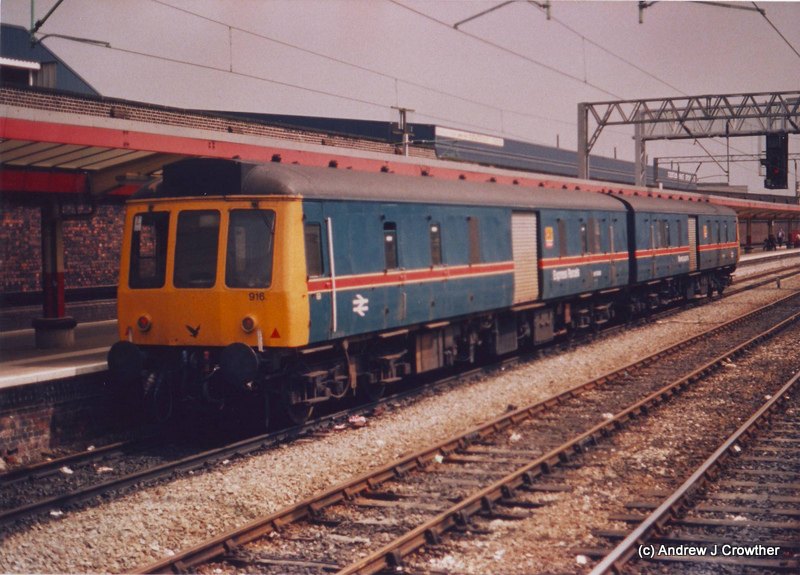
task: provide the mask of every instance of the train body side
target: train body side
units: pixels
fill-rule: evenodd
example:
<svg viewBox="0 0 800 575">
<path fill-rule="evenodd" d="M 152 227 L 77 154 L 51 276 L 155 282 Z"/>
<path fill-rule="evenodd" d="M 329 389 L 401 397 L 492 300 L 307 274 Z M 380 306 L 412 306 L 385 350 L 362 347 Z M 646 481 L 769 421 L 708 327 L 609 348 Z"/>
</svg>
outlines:
<svg viewBox="0 0 800 575">
<path fill-rule="evenodd" d="M 142 219 L 161 212 L 159 206 L 167 206 L 170 250 L 163 263 L 170 271 L 159 286 L 130 286 L 131 246 L 126 243 L 122 261 L 123 276 L 119 292 L 120 337 L 144 345 L 221 347 L 235 340 L 251 346 L 295 348 L 353 336 L 398 329 L 539 302 L 545 304 L 598 294 L 635 291 L 637 286 L 717 269 L 732 270 L 738 257 L 735 216 L 730 210 L 698 203 L 601 196 L 597 194 L 491 186 L 273 165 L 254 165 L 200 160 L 183 164 L 203 167 L 199 174 L 189 169 L 178 171 L 171 184 L 190 197 L 157 198 L 131 203 L 126 236 L 131 239 Z M 232 248 L 245 238 L 233 239 L 230 213 L 255 207 L 274 218 L 270 284 L 253 289 L 223 281 Z M 215 252 L 215 279 L 210 285 L 176 285 L 174 240 L 182 213 L 216 214 L 218 238 L 211 248 L 199 242 L 196 249 Z M 133 329 L 141 317 L 159 319 L 145 329 Z M 257 328 L 243 332 L 240 322 L 249 316 Z M 205 191 L 224 193 L 218 198 Z M 705 286 L 688 286 L 698 292 Z"/>
<path fill-rule="evenodd" d="M 582 293 L 625 287 L 629 282 L 625 211 L 621 204 L 617 211 L 566 209 L 517 210 L 505 207 L 307 200 L 303 203 L 307 258 L 310 262 L 308 285 L 311 322 L 310 343 L 455 318 L 538 301 L 558 300 Z M 522 287 L 527 278 L 531 285 Z"/>
<path fill-rule="evenodd" d="M 510 306 L 513 292 L 513 269 L 510 231 L 507 225 L 507 209 L 489 207 L 471 208 L 425 204 L 404 204 L 377 202 L 353 202 L 306 200 L 303 207 L 307 257 L 310 252 L 321 265 L 308 268 L 308 289 L 311 321 L 310 338 L 311 343 L 348 336 L 393 329 Z"/>
<path fill-rule="evenodd" d="M 369 399 L 404 376 L 475 360 L 478 354 L 500 355 L 582 329 L 596 329 L 621 314 L 627 317 L 725 289 L 738 258 L 736 217 L 731 210 L 703 203 L 469 182 L 350 172 L 346 170 L 193 158 L 164 167 L 164 184 L 139 193 L 128 205 L 118 301 L 120 340 L 109 352 L 109 368 L 120 385 L 140 386 L 154 411 L 166 412 L 164 397 L 191 397 L 217 404 L 251 405 L 254 396 L 278 402 L 294 422 L 302 421 L 316 403 L 364 392 Z"/>
<path fill-rule="evenodd" d="M 629 239 L 629 249 L 631 253 L 631 283 L 635 285 L 692 275 L 719 269 L 730 273 L 738 260 L 738 239 L 735 213 L 729 209 L 705 203 L 681 202 L 644 197 L 627 197 L 622 200 L 629 208 L 628 220 L 631 231 Z"/>
<path fill-rule="evenodd" d="M 540 210 L 539 214 L 541 231 L 539 241 L 541 256 L 539 260 L 543 300 L 547 301 L 570 297 L 580 294 L 619 288 L 629 285 L 629 255 L 627 243 L 628 227 L 625 208 L 620 204 L 616 211 L 565 209 Z"/>
</svg>

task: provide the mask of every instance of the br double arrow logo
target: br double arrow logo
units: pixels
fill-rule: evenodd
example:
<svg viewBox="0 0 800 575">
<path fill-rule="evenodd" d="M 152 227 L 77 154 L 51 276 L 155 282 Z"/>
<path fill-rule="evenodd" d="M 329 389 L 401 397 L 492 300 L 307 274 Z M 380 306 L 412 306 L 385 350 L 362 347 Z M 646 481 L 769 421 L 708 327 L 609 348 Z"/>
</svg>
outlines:
<svg viewBox="0 0 800 575">
<path fill-rule="evenodd" d="M 355 298 L 352 300 L 353 308 L 353 312 L 357 314 L 361 317 L 364 317 L 369 309 L 368 304 L 369 300 L 360 294 L 356 294 Z"/>
</svg>

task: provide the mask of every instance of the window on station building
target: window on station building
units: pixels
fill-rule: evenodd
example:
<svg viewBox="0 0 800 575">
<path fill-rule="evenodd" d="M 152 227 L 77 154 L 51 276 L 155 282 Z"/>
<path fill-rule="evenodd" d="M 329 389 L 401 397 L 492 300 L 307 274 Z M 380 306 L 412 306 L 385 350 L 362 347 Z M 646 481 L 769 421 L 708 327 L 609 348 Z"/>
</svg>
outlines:
<svg viewBox="0 0 800 575">
<path fill-rule="evenodd" d="M 399 265 L 397 239 L 397 227 L 395 222 L 385 222 L 383 225 L 385 263 L 385 270 L 398 269 Z"/>
<path fill-rule="evenodd" d="M 229 217 L 228 238 L 226 257 L 226 286 L 236 288 L 266 288 L 270 286 L 273 262 L 273 254 L 275 213 L 271 210 L 232 210 Z"/>
<path fill-rule="evenodd" d="M 430 236 L 431 266 L 435 266 L 442 265 L 443 261 L 441 231 L 441 225 L 438 223 L 431 223 L 429 228 Z"/>
<path fill-rule="evenodd" d="M 133 227 L 131 241 L 131 254 L 129 272 L 129 287 L 134 289 L 149 288 L 159 288 L 164 286 L 166 274 L 166 261 L 168 240 L 169 212 L 148 212 L 135 215 L 133 219 Z"/>
<path fill-rule="evenodd" d="M 175 258 L 173 274 L 173 285 L 178 288 L 209 288 L 215 286 L 217 269 L 220 217 L 219 211 L 214 210 L 187 210 L 179 213 L 175 247 Z"/>
<path fill-rule="evenodd" d="M 305 249 L 307 272 L 308 277 L 317 277 L 324 275 L 322 248 L 322 228 L 320 223 L 306 223 L 304 227 Z"/>
<path fill-rule="evenodd" d="M 57 88 L 57 65 L 54 61 L 49 63 L 42 63 L 40 69 L 33 74 L 33 85 L 38 87 L 49 88 Z"/>
</svg>

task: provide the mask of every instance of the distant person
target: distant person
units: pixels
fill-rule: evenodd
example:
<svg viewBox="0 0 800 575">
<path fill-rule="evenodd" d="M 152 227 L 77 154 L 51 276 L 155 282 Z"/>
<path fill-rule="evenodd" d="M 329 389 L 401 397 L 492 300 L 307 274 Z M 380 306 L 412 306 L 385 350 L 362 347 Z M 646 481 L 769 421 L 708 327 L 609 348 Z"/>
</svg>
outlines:
<svg viewBox="0 0 800 575">
<path fill-rule="evenodd" d="M 781 227 L 779 229 L 777 233 L 777 245 L 778 247 L 782 247 L 784 240 L 784 233 Z"/>
</svg>

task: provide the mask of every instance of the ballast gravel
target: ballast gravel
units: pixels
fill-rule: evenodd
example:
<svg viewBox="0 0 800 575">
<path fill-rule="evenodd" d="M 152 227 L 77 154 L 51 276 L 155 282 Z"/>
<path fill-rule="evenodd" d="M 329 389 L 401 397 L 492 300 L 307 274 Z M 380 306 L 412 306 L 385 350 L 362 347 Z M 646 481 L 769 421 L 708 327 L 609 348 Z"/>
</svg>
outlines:
<svg viewBox="0 0 800 575">
<path fill-rule="evenodd" d="M 66 510 L 56 518 L 34 523 L 20 531 L 0 531 L 0 573 L 78 573 L 119 572 L 140 567 L 197 544 L 206 539 L 308 497 L 358 474 L 504 413 L 510 405 L 521 406 L 540 401 L 745 312 L 800 289 L 800 280 L 784 280 L 781 290 L 772 285 L 683 312 L 668 319 L 642 326 L 561 354 L 510 368 L 489 378 L 469 382 L 445 392 L 428 395 L 402 410 L 390 410 L 359 428 L 349 428 L 323 438 L 297 442 L 255 456 L 129 494 L 99 506 L 72 512 Z"/>
</svg>

